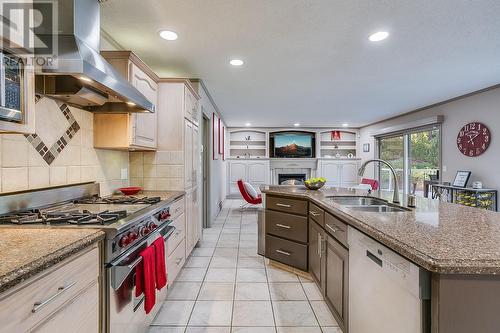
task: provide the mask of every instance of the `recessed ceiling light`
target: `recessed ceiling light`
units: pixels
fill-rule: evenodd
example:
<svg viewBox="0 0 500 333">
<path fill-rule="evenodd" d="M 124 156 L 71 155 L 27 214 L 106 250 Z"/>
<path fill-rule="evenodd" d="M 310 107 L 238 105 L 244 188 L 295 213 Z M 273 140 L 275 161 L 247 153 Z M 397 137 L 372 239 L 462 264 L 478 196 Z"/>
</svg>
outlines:
<svg viewBox="0 0 500 333">
<path fill-rule="evenodd" d="M 348 127 L 348 124 L 347 123 L 343 123 L 342 126 L 344 127 Z"/>
<path fill-rule="evenodd" d="M 300 123 L 294 123 L 294 127 L 299 127 L 300 125 Z"/>
<path fill-rule="evenodd" d="M 244 64 L 244 62 L 242 60 L 238 59 L 232 59 L 231 61 L 230 59 L 230 64 L 234 66 L 240 66 Z"/>
<path fill-rule="evenodd" d="M 368 39 L 373 42 L 377 42 L 381 41 L 385 39 L 389 36 L 389 33 L 385 31 L 379 31 L 370 35 Z"/>
<path fill-rule="evenodd" d="M 135 106 L 136 104 L 132 102 L 129 101 L 127 102 L 126 103 L 131 106 Z"/>
<path fill-rule="evenodd" d="M 163 30 L 159 32 L 161 38 L 165 39 L 166 40 L 173 41 L 177 39 L 178 38 L 178 34 L 175 32 L 167 30 Z"/>
<path fill-rule="evenodd" d="M 91 82 L 92 80 L 90 78 L 83 76 L 79 77 L 80 80 L 87 82 Z"/>
<path fill-rule="evenodd" d="M 246 128 L 247 127 L 251 126 L 251 123 L 245 123 Z"/>
</svg>

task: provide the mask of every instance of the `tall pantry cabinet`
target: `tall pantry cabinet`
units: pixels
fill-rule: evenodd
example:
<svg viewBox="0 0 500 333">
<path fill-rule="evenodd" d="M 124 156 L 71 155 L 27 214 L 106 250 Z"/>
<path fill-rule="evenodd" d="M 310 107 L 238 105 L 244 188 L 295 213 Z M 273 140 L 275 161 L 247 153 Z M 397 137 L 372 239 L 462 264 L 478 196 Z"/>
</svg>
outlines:
<svg viewBox="0 0 500 333">
<path fill-rule="evenodd" d="M 159 88 L 158 137 L 158 153 L 170 152 L 178 154 L 182 151 L 184 163 L 184 184 L 186 208 L 186 256 L 189 255 L 200 238 L 202 230 L 201 211 L 201 165 L 200 134 L 199 127 L 201 114 L 199 110 L 199 96 L 188 79 L 160 79 Z"/>
</svg>

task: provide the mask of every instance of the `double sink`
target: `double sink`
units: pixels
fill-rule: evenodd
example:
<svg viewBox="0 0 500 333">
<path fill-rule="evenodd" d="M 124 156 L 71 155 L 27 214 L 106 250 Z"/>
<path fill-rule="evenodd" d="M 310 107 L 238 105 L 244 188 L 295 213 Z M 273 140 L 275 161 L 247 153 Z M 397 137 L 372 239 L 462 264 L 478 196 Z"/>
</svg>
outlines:
<svg viewBox="0 0 500 333">
<path fill-rule="evenodd" d="M 381 199 L 369 197 L 354 196 L 350 196 L 338 197 L 333 196 L 328 198 L 329 200 L 344 207 L 355 211 L 372 212 L 388 213 L 395 212 L 403 212 L 410 211 L 410 209 L 403 207 L 389 204 L 387 201 Z"/>
</svg>

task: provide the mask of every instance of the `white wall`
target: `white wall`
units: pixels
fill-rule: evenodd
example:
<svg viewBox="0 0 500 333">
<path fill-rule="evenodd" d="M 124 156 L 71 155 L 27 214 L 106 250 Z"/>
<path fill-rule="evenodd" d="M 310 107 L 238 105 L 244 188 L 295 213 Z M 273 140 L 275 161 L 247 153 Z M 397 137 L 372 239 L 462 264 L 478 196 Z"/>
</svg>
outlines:
<svg viewBox="0 0 500 333">
<path fill-rule="evenodd" d="M 385 128 L 413 122 L 420 119 L 440 115 L 444 115 L 444 121 L 442 125 L 442 165 L 443 169 L 442 180 L 452 182 L 457 170 L 470 170 L 472 174 L 469 184 L 476 180 L 481 180 L 484 186 L 500 189 L 500 173 L 498 169 L 500 162 L 500 88 L 494 89 L 423 110 L 405 115 L 369 126 L 361 128 L 358 151 L 360 157 L 364 160 L 374 157 L 375 149 L 375 141 L 372 134 Z M 466 157 L 457 148 L 456 140 L 458 133 L 462 126 L 472 121 L 481 122 L 488 126 L 492 135 L 492 141 L 487 151 L 479 157 Z M 363 143 L 370 143 L 370 153 L 362 153 Z M 367 168 L 365 176 L 373 176 L 374 168 Z"/>
<path fill-rule="evenodd" d="M 211 221 L 213 221 L 219 212 L 219 203 L 224 201 L 226 197 L 227 187 L 227 180 L 226 161 L 223 161 L 220 155 L 218 160 L 214 160 L 210 157 L 209 171 L 210 175 L 209 183 L 210 191 L 208 201 L 209 205 L 208 213 Z M 212 139 L 212 113 L 219 114 L 210 99 L 206 91 L 204 90 L 203 85 L 199 84 L 198 92 L 199 92 L 201 98 L 200 105 L 205 116 L 210 119 L 210 134 L 209 132 L 210 143 L 210 147 L 204 147 L 204 149 L 212 149 L 211 145 Z M 221 119 L 221 126 L 225 127 L 225 123 Z M 211 152 L 209 155 L 212 156 Z"/>
</svg>

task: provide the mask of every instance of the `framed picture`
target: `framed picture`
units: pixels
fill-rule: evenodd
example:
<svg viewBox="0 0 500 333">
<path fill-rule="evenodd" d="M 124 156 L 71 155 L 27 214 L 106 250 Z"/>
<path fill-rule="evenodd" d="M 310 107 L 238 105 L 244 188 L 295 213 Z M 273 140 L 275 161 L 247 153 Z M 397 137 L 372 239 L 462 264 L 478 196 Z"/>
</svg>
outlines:
<svg viewBox="0 0 500 333">
<path fill-rule="evenodd" d="M 455 179 L 452 185 L 456 187 L 461 187 L 465 188 L 470 177 L 471 173 L 470 171 L 462 171 L 458 170 Z"/>
<path fill-rule="evenodd" d="M 224 145 L 225 139 L 225 128 L 226 127 L 222 126 L 222 131 L 221 129 L 222 135 L 222 160 L 225 161 L 225 149 Z"/>
<path fill-rule="evenodd" d="M 219 158 L 219 138 L 220 140 L 219 133 L 219 123 L 217 115 L 214 112 L 212 115 L 212 159 L 214 160 L 218 160 Z"/>
<path fill-rule="evenodd" d="M 223 133 L 221 127 L 221 120 L 222 119 L 218 118 L 218 151 L 219 155 L 222 155 L 223 145 Z"/>
<path fill-rule="evenodd" d="M 363 152 L 369 152 L 370 150 L 370 143 L 367 143 L 363 144 Z"/>
</svg>

